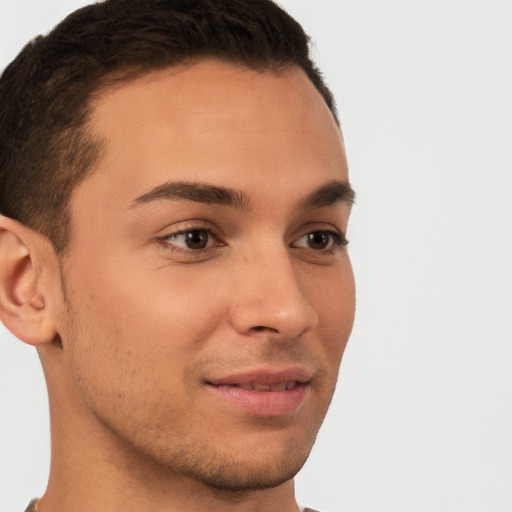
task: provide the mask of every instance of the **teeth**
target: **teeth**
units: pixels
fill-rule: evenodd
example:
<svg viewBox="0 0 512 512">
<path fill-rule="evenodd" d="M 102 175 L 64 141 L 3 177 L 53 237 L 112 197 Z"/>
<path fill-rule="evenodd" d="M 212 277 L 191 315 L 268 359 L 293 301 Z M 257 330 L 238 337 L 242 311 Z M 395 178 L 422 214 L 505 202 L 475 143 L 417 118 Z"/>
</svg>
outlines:
<svg viewBox="0 0 512 512">
<path fill-rule="evenodd" d="M 255 388 L 253 383 L 249 382 L 245 383 L 243 383 L 238 386 L 239 387 L 241 387 L 243 389 L 250 390 L 254 390 Z"/>
<path fill-rule="evenodd" d="M 260 384 L 253 382 L 243 383 L 237 386 L 247 390 L 264 391 L 283 391 L 292 389 L 296 387 L 297 383 L 296 381 L 285 381 L 274 385 L 270 385 Z"/>
<path fill-rule="evenodd" d="M 253 383 L 251 388 L 257 391 L 269 391 L 273 390 L 273 388 L 272 386 L 259 384 Z"/>
</svg>

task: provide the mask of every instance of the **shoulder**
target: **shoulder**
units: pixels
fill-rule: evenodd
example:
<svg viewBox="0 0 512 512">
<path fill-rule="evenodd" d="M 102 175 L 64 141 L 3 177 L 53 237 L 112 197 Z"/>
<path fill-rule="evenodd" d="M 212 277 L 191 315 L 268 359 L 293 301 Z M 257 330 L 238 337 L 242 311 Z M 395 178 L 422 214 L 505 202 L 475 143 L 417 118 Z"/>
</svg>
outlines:
<svg viewBox="0 0 512 512">
<path fill-rule="evenodd" d="M 26 512 L 37 512 L 37 505 L 38 499 L 33 499 L 29 504 L 25 511 Z M 306 511 L 308 510 L 307 508 Z"/>
</svg>

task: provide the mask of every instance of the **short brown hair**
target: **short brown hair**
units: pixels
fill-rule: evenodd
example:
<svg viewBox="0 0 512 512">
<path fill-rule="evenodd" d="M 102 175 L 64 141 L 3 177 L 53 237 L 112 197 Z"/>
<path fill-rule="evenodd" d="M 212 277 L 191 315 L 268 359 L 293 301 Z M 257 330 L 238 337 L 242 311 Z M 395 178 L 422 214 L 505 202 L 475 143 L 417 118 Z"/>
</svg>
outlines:
<svg viewBox="0 0 512 512">
<path fill-rule="evenodd" d="M 48 237 L 58 253 L 64 252 L 71 236 L 69 200 L 74 189 L 93 167 L 101 148 L 87 129 L 91 100 L 95 92 L 111 82 L 130 79 L 152 71 L 202 58 L 217 58 L 256 70 L 276 70 L 293 64 L 302 68 L 320 93 L 337 121 L 333 98 L 320 73 L 310 58 L 308 37 L 296 21 L 270 0 L 107 0 L 80 9 L 71 14 L 46 36 L 39 36 L 29 43 L 6 69 L 0 79 L 0 213 L 23 223 Z"/>
</svg>

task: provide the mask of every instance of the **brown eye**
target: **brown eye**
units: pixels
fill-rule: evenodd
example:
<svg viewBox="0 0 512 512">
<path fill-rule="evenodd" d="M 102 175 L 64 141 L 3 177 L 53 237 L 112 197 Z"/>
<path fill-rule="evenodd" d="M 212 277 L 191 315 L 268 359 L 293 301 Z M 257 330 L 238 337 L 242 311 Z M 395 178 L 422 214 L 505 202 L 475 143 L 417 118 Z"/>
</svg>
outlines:
<svg viewBox="0 0 512 512">
<path fill-rule="evenodd" d="M 208 248 L 211 244 L 212 240 L 212 236 L 210 230 L 200 229 L 190 229 L 171 234 L 161 239 L 168 245 L 180 249 L 199 250 Z"/>
<path fill-rule="evenodd" d="M 208 244 L 209 238 L 208 232 L 204 230 L 194 230 L 183 233 L 185 239 L 185 243 L 188 249 L 201 249 L 205 248 Z"/>
<path fill-rule="evenodd" d="M 322 231 L 317 231 L 306 235 L 307 240 L 307 244 L 310 249 L 318 250 L 322 250 L 327 248 L 330 246 L 332 238 L 330 234 Z"/>
<path fill-rule="evenodd" d="M 332 249 L 336 246 L 342 247 L 348 243 L 342 234 L 332 231 L 319 231 L 321 230 L 308 233 L 296 240 L 292 245 L 292 247 L 310 249 L 316 251 L 328 251 Z"/>
</svg>

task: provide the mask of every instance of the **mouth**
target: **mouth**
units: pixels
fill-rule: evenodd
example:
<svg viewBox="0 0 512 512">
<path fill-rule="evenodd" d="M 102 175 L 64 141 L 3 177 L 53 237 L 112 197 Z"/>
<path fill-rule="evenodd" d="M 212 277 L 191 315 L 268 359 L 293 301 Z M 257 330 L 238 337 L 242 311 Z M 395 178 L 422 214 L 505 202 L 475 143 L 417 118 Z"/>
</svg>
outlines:
<svg viewBox="0 0 512 512">
<path fill-rule="evenodd" d="M 275 372 L 264 370 L 241 373 L 205 382 L 207 386 L 221 401 L 223 405 L 236 411 L 251 415 L 273 417 L 290 415 L 299 411 L 303 407 L 310 389 L 311 375 L 303 369 L 291 369 Z"/>
<path fill-rule="evenodd" d="M 234 388 L 241 388 L 247 390 L 257 391 L 262 392 L 266 392 L 287 391 L 295 388 L 296 386 L 306 384 L 302 383 L 293 380 L 281 382 L 273 385 L 264 384 L 257 382 L 248 382 L 240 384 L 232 383 L 234 384 L 220 384 L 217 386 L 222 386 Z"/>
</svg>

